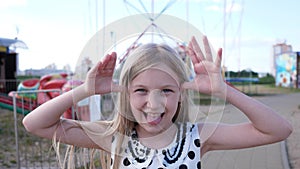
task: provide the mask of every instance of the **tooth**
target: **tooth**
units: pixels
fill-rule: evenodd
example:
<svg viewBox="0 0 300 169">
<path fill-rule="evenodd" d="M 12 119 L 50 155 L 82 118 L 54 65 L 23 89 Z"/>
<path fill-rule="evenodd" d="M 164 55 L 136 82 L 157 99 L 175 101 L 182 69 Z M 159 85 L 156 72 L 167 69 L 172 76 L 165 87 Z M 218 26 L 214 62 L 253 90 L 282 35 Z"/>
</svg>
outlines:
<svg viewBox="0 0 300 169">
<path fill-rule="evenodd" d="M 150 113 L 149 116 L 154 119 L 156 119 L 160 117 L 162 115 L 159 113 Z"/>
</svg>

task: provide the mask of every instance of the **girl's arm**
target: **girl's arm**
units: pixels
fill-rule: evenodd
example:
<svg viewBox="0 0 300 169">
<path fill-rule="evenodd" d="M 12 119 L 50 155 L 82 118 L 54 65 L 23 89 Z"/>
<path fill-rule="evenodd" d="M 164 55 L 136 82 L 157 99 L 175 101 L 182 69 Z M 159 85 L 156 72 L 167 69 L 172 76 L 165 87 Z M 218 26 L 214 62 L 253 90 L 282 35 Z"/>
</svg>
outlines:
<svg viewBox="0 0 300 169">
<path fill-rule="evenodd" d="M 200 136 L 204 136 L 202 139 L 203 142 L 202 147 L 202 155 L 206 152 L 211 150 L 232 149 L 252 147 L 277 142 L 286 139 L 292 131 L 292 127 L 290 123 L 280 116 L 273 110 L 269 107 L 231 87 L 224 82 L 221 72 L 222 49 L 218 51 L 216 60 L 214 62 L 207 38 L 204 36 L 203 40 L 205 51 L 203 54 L 194 36 L 189 44 L 189 48 L 188 53 L 193 63 L 196 76 L 193 82 L 187 82 L 182 85 L 182 88 L 195 90 L 201 93 L 209 94 L 225 100 L 233 105 L 243 112 L 247 116 L 250 121 L 245 123 L 231 125 L 225 124 L 199 124 Z M 212 133 L 211 135 L 207 135 L 207 133 Z"/>
<path fill-rule="evenodd" d="M 235 149 L 252 147 L 257 146 L 274 143 L 281 141 L 285 139 L 290 135 L 292 131 L 292 127 L 290 123 L 272 109 L 264 104 L 244 94 L 228 85 L 227 84 L 227 89 L 226 100 L 230 103 L 236 107 L 245 114 L 249 118 L 249 122 L 238 124 L 231 125 L 221 124 L 217 125 L 212 135 L 206 140 L 205 147 L 206 151 L 213 150 Z M 212 128 L 215 126 L 211 126 Z"/>
<path fill-rule="evenodd" d="M 112 53 L 111 55 L 107 55 L 102 62 L 100 62 L 88 72 L 85 82 L 81 85 L 72 90 L 71 90 L 44 103 L 38 107 L 30 113 L 23 119 L 23 123 L 26 129 L 30 132 L 41 137 L 52 139 L 55 133 L 58 141 L 83 147 L 105 148 L 97 145 L 88 137 L 84 130 L 81 126 L 79 122 L 74 120 L 62 119 L 61 117 L 64 112 L 73 105 L 74 105 L 79 101 L 85 98 L 95 94 L 103 94 L 108 93 L 112 91 L 116 91 L 116 89 L 112 82 L 112 77 L 115 65 L 116 59 L 116 54 Z M 107 126 L 99 126 L 99 132 L 104 132 Z M 107 142 L 104 139 L 103 142 Z"/>
</svg>

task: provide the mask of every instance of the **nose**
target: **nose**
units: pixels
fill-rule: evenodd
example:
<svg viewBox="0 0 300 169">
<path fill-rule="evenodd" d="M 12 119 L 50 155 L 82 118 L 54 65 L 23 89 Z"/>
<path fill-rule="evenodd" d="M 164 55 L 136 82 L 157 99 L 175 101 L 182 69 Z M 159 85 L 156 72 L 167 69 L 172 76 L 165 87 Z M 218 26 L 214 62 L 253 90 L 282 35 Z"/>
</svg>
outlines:
<svg viewBox="0 0 300 169">
<path fill-rule="evenodd" d="M 150 90 L 147 101 L 147 106 L 153 110 L 157 110 L 157 111 L 161 109 L 162 109 L 162 111 L 164 110 L 166 102 L 166 97 L 160 90 L 156 89 L 151 91 Z"/>
</svg>

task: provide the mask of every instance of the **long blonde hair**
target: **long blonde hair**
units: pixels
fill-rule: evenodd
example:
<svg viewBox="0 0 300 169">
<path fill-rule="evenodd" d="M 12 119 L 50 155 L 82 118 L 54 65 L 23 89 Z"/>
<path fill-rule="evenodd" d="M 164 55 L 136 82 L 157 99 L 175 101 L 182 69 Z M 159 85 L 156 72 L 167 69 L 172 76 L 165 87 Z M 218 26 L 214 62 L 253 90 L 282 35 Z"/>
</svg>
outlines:
<svg viewBox="0 0 300 169">
<path fill-rule="evenodd" d="M 119 85 L 120 85 L 127 89 L 134 78 L 142 72 L 150 68 L 155 67 L 160 65 L 164 65 L 168 67 L 177 77 L 178 82 L 181 84 L 184 82 L 189 81 L 189 70 L 185 63 L 182 60 L 179 54 L 173 49 L 169 46 L 164 44 L 159 44 L 149 43 L 138 47 L 127 57 L 125 62 L 121 64 L 122 68 L 119 79 Z M 113 169 L 119 168 L 120 161 L 121 157 L 119 155 L 122 150 L 122 143 L 132 130 L 136 123 L 134 118 L 132 112 L 129 101 L 128 92 L 124 91 L 119 93 L 115 104 L 117 105 L 113 119 L 110 121 L 99 122 L 109 127 L 104 135 L 118 135 L 115 149 L 111 149 L 111 152 L 107 152 L 106 150 L 100 150 L 100 164 L 103 169 L 110 169 L 113 162 Z M 185 91 L 181 91 L 181 99 L 178 104 L 178 108 L 172 122 L 185 122 L 189 121 L 188 113 L 190 109 L 191 101 L 188 91 L 184 90 Z M 114 156 L 114 162 L 111 161 L 112 153 Z M 93 168 L 93 163 L 88 167 Z M 95 133 L 87 133 L 89 136 Z M 81 124 L 83 129 L 85 124 Z M 94 157 L 90 157 L 89 159 L 94 159 Z M 89 132 L 89 129 L 84 131 Z M 94 155 L 96 153 L 90 153 Z"/>
<path fill-rule="evenodd" d="M 134 78 L 139 74 L 144 71 L 148 69 L 162 64 L 166 66 L 172 70 L 176 75 L 178 79 L 180 84 L 189 80 L 188 77 L 188 68 L 182 60 L 177 52 L 169 46 L 164 44 L 158 44 L 150 43 L 138 47 L 127 57 L 122 69 L 119 80 L 119 84 L 127 89 Z M 117 113 L 114 119 L 112 124 L 112 128 L 111 132 L 118 132 L 122 138 L 119 137 L 117 143 L 116 150 L 110 150 L 115 152 L 114 164 L 113 168 L 115 169 L 119 167 L 120 157 L 117 156 L 121 150 L 121 146 L 125 135 L 131 131 L 135 124 L 135 122 L 130 105 L 129 101 L 128 92 L 122 92 L 119 96 L 117 102 L 118 107 Z M 177 103 L 179 104 L 178 109 L 174 118 L 173 117 L 173 121 L 184 122 L 188 121 L 188 114 L 191 103 L 189 95 L 186 91 L 182 91 L 181 98 L 181 102 Z M 109 168 L 111 161 L 110 153 L 105 153 L 101 155 L 104 157 L 101 161 L 103 168 Z"/>
</svg>

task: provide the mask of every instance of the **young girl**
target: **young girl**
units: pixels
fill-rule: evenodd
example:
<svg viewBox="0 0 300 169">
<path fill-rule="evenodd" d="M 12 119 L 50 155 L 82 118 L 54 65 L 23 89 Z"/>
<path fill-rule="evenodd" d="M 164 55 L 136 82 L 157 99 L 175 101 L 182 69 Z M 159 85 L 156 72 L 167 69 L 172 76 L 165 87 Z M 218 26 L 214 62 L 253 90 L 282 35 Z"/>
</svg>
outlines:
<svg viewBox="0 0 300 169">
<path fill-rule="evenodd" d="M 39 136 L 51 139 L 54 137 L 60 142 L 81 147 L 97 149 L 101 151 L 101 162 L 102 168 L 201 168 L 201 158 L 206 153 L 213 150 L 240 149 L 274 143 L 286 139 L 292 131 L 291 125 L 284 119 L 267 106 L 247 96 L 226 84 L 222 77 L 221 71 L 222 49 L 218 51 L 215 62 L 207 39 L 204 35 L 203 41 L 205 50 L 202 52 L 194 36 L 188 45 L 188 54 L 192 60 L 195 76 L 193 81 L 189 81 L 187 69 L 180 57 L 173 49 L 166 45 L 150 44 L 143 45 L 134 50 L 124 63 L 120 77 L 119 85 L 113 83 L 112 78 L 116 61 L 116 53 L 109 54 L 93 68 L 88 72 L 85 82 L 80 86 L 53 99 L 41 105 L 24 118 L 23 123 L 28 131 Z M 223 99 L 235 106 L 248 117 L 249 122 L 234 125 L 220 124 L 208 124 L 189 120 L 190 107 L 191 103 L 188 90 L 189 89 Z M 118 101 L 114 119 L 110 121 L 84 122 L 62 119 L 62 115 L 70 106 L 85 98 L 97 94 L 105 94 L 111 92 L 119 92 Z"/>
</svg>

